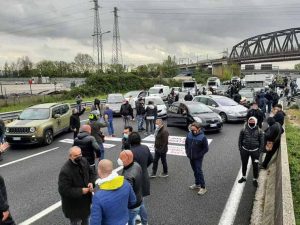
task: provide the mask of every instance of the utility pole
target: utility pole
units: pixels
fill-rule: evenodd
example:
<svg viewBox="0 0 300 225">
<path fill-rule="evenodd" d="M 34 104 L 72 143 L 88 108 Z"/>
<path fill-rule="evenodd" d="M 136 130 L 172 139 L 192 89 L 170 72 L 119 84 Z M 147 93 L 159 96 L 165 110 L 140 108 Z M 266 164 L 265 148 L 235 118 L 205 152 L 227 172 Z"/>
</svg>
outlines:
<svg viewBox="0 0 300 225">
<path fill-rule="evenodd" d="M 103 49 L 102 37 L 101 30 L 101 26 L 99 12 L 99 8 L 98 0 L 93 0 L 94 4 L 94 9 L 93 7 L 94 13 L 94 32 L 92 36 L 93 36 L 93 45 L 94 53 L 96 49 L 97 55 L 97 70 L 101 69 L 102 71 L 103 67 L 103 62 L 104 58 Z"/>
<path fill-rule="evenodd" d="M 114 12 L 113 10 L 114 15 L 114 19 L 113 36 L 113 40 L 112 57 L 112 64 L 115 65 L 119 64 L 123 65 L 122 53 L 121 48 L 120 35 L 119 31 L 118 16 L 118 11 L 119 11 L 117 7 L 114 7 Z"/>
</svg>

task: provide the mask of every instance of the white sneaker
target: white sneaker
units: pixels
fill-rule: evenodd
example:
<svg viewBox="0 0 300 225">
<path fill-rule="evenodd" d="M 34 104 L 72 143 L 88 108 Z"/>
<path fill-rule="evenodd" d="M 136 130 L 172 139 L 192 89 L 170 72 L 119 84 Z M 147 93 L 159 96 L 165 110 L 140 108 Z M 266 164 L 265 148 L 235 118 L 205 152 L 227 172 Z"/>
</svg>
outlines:
<svg viewBox="0 0 300 225">
<path fill-rule="evenodd" d="M 202 188 L 200 187 L 202 186 L 194 184 L 190 186 L 189 185 L 189 189 L 193 190 L 198 189 Z"/>
<path fill-rule="evenodd" d="M 197 193 L 200 195 L 204 195 L 207 191 L 207 189 L 205 188 L 200 188 L 199 192 Z"/>
</svg>

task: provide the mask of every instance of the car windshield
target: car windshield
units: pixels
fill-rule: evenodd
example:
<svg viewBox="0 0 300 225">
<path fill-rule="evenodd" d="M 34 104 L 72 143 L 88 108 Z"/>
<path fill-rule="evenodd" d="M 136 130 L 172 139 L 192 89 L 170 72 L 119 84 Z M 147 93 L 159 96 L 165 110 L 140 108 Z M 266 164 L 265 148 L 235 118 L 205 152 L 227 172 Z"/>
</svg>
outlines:
<svg viewBox="0 0 300 225">
<path fill-rule="evenodd" d="M 192 104 L 194 105 L 189 105 L 188 109 L 189 107 L 190 114 L 196 114 L 209 113 L 213 112 L 212 110 L 205 105 L 203 104 Z"/>
<path fill-rule="evenodd" d="M 223 106 L 234 106 L 238 105 L 238 103 L 231 99 L 227 98 L 217 98 L 215 99 L 214 99 L 217 103 Z"/>
<path fill-rule="evenodd" d="M 164 91 L 163 90 L 162 88 L 150 88 L 149 90 L 149 94 L 157 94 Z"/>
<path fill-rule="evenodd" d="M 44 120 L 49 118 L 50 114 L 50 110 L 46 108 L 30 108 L 25 110 L 20 114 L 19 119 L 22 120 Z"/>
<path fill-rule="evenodd" d="M 211 86 L 215 86 L 216 84 L 216 82 L 215 81 L 212 81 L 208 82 L 208 85 Z"/>
<path fill-rule="evenodd" d="M 155 104 L 153 105 L 164 105 L 164 103 L 162 99 L 160 98 L 146 98 L 145 102 L 147 106 L 148 105 L 150 100 L 151 101 Z"/>
<path fill-rule="evenodd" d="M 139 95 L 140 91 L 132 91 L 127 93 L 123 96 L 126 98 L 127 98 L 131 97 L 129 96 L 136 97 Z"/>
<path fill-rule="evenodd" d="M 110 95 L 112 96 L 108 96 L 107 102 L 111 104 L 112 103 L 122 103 L 124 101 L 124 97 L 120 95 Z"/>
<path fill-rule="evenodd" d="M 184 88 L 193 88 L 195 86 L 195 82 L 184 82 L 183 84 Z"/>
</svg>

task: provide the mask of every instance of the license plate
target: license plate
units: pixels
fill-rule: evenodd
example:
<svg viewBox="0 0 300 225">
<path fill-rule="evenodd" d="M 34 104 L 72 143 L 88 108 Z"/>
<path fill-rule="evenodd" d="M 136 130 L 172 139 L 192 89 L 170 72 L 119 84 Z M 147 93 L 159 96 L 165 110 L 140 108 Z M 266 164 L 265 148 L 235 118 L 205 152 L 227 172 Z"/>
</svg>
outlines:
<svg viewBox="0 0 300 225">
<path fill-rule="evenodd" d="M 217 124 L 210 124 L 210 127 L 217 127 Z"/>
<path fill-rule="evenodd" d="M 21 139 L 21 137 L 13 137 L 13 140 L 18 141 L 22 140 Z"/>
</svg>

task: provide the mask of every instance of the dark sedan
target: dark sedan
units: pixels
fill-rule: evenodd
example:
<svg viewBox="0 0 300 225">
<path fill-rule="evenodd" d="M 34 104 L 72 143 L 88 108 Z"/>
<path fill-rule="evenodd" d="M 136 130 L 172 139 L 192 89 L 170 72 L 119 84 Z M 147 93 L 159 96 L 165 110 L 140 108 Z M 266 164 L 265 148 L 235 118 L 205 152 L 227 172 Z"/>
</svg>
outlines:
<svg viewBox="0 0 300 225">
<path fill-rule="evenodd" d="M 210 108 L 205 105 L 201 103 L 195 102 L 175 102 L 169 107 L 168 111 L 167 124 L 168 126 L 181 127 L 187 128 L 190 124 L 196 121 L 197 122 L 201 123 L 203 128 L 207 131 L 221 130 L 223 125 L 221 117 L 217 113 L 213 112 Z"/>
</svg>

